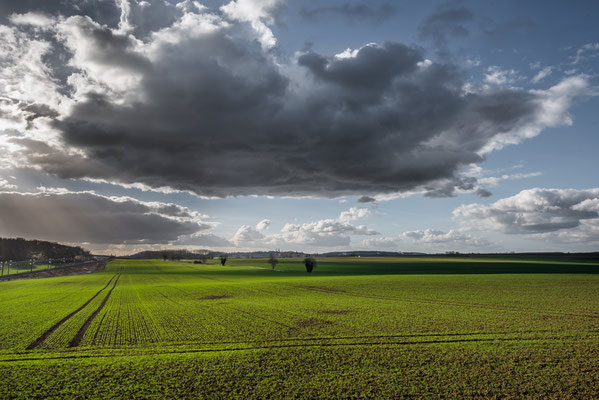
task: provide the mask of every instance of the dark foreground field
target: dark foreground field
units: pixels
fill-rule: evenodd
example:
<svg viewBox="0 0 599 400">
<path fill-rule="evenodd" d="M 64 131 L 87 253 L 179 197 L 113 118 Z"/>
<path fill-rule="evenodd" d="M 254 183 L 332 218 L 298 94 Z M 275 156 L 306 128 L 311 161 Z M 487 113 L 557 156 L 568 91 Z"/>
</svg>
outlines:
<svg viewBox="0 0 599 400">
<path fill-rule="evenodd" d="M 306 274 L 298 259 L 280 263 L 274 271 L 261 260 L 231 260 L 228 266 L 137 260 L 115 260 L 97 274 L 0 283 L 0 398 L 267 398 L 351 398 L 444 397 L 467 398 L 595 398 L 599 392 L 599 264 L 564 261 L 417 258 L 323 259 L 312 274 Z"/>
</svg>

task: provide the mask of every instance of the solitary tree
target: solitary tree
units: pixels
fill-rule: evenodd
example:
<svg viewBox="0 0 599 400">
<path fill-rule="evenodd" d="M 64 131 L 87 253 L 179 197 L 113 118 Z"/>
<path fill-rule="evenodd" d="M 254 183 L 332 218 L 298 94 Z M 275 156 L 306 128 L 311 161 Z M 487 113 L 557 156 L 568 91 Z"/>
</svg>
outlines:
<svg viewBox="0 0 599 400">
<path fill-rule="evenodd" d="M 306 257 L 304 260 L 304 262 L 306 269 L 308 273 L 311 273 L 313 269 L 316 265 L 316 261 L 314 258 L 310 257 Z"/>
<path fill-rule="evenodd" d="M 273 270 L 279 262 L 274 256 L 274 255 L 271 254 L 270 258 L 269 258 L 268 262 L 271 266 Z"/>
<path fill-rule="evenodd" d="M 226 266 L 225 265 L 227 261 L 227 256 L 221 256 L 220 258 L 220 262 L 222 266 Z"/>
</svg>

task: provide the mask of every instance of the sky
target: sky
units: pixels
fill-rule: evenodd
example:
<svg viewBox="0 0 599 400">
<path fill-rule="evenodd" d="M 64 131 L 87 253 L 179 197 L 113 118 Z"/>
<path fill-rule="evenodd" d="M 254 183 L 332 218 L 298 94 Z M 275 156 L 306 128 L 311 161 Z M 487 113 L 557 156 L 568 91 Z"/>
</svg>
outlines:
<svg viewBox="0 0 599 400">
<path fill-rule="evenodd" d="M 223 251 L 294 250 L 309 253 L 350 250 L 422 252 L 599 251 L 599 75 L 599 2 L 579 0 L 575 5 L 561 1 L 402 1 L 236 0 L 230 1 L 152 0 L 2 0 L 0 12 L 0 236 L 32 238 L 80 245 L 98 254 L 122 254 L 167 248 L 210 249 Z"/>
</svg>

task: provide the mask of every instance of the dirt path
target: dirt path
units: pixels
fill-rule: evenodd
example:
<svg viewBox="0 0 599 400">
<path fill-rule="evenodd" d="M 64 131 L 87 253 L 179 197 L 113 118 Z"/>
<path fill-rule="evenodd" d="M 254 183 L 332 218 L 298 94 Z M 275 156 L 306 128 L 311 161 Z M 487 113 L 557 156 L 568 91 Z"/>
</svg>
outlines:
<svg viewBox="0 0 599 400">
<path fill-rule="evenodd" d="M 83 305 L 72 312 L 56 323 L 51 327 L 47 330 L 39 337 L 29 345 L 26 348 L 26 350 L 30 350 L 34 349 L 43 343 L 47 337 L 48 337 L 69 319 L 82 310 L 98 296 L 103 291 L 108 287 L 116 275 L 113 275 L 107 283 L 103 288 L 99 290 L 96 294 L 86 301 Z"/>
</svg>

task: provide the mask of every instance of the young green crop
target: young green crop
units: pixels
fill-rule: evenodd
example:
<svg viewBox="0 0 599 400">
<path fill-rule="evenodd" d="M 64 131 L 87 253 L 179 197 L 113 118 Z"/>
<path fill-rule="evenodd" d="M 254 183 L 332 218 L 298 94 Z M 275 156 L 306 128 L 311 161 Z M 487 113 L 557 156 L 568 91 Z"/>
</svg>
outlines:
<svg viewBox="0 0 599 400">
<path fill-rule="evenodd" d="M 152 260 L 114 260 L 102 272 L 88 275 L 5 282 L 0 282 L 0 397 L 79 396 L 88 397 L 132 396 L 165 398 L 188 397 L 382 397 L 474 397 L 590 397 L 597 389 L 599 357 L 596 344 L 599 337 L 599 266 L 591 263 L 520 261 L 464 258 L 339 258 L 318 260 L 318 267 L 308 275 L 301 259 L 281 259 L 274 271 L 266 260 L 228 260 L 224 267 L 216 259 L 206 264 Z"/>
</svg>

